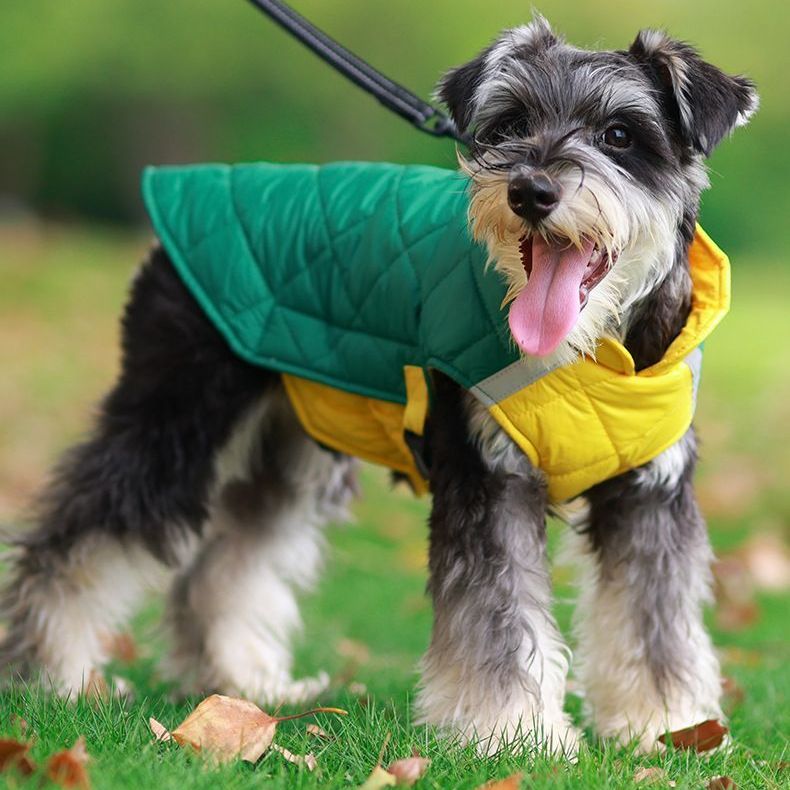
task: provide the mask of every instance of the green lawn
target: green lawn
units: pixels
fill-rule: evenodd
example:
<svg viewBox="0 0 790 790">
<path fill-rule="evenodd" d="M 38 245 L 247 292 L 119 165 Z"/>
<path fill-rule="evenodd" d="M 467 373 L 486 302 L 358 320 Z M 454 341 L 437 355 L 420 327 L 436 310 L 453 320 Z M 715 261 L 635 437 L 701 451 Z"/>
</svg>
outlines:
<svg viewBox="0 0 790 790">
<path fill-rule="evenodd" d="M 307 734 L 304 720 L 282 724 L 275 741 L 296 753 L 315 752 L 319 768 L 312 774 L 269 752 L 256 766 L 238 764 L 214 771 L 174 746 L 153 744 L 147 726 L 149 715 L 174 728 L 196 701 L 175 702 L 156 674 L 156 658 L 163 646 L 155 628 L 159 605 L 153 600 L 134 627 L 142 656 L 131 665 L 115 666 L 114 671 L 133 682 L 133 701 L 67 705 L 22 687 L 0 694 L 0 738 L 19 735 L 18 715 L 27 722 L 33 757 L 40 760 L 84 734 L 92 761 L 89 771 L 94 788 L 275 787 L 355 787 L 370 773 L 388 733 L 385 763 L 417 750 L 434 761 L 417 788 L 474 788 L 488 779 L 524 771 L 524 787 L 631 787 L 637 767 L 660 764 L 679 788 L 701 788 L 714 775 L 727 774 L 741 787 L 788 787 L 787 746 L 790 681 L 786 593 L 757 592 L 758 619 L 745 628 L 713 634 L 722 652 L 725 673 L 744 689 L 743 699 L 732 708 L 730 723 L 736 744 L 730 752 L 703 759 L 680 752 L 648 760 L 591 740 L 574 766 L 508 755 L 487 761 L 435 739 L 423 728 L 411 727 L 409 708 L 417 659 L 428 643 L 431 614 L 424 594 L 427 504 L 390 489 L 381 470 L 364 470 L 364 498 L 356 507 L 357 523 L 332 530 L 328 569 L 316 594 L 305 600 L 306 630 L 298 651 L 297 670 L 303 674 L 326 668 L 341 683 L 320 702 L 348 709 L 348 717 L 319 716 L 320 724 L 335 737 L 322 742 Z M 30 229 L 0 230 L 0 491 L 0 524 L 23 521 L 24 506 L 54 454 L 81 431 L 90 406 L 111 380 L 115 364 L 115 318 L 136 259 L 145 248 L 145 240 L 99 231 Z M 786 448 L 790 409 L 790 353 L 784 343 L 790 329 L 787 307 L 790 272 L 776 261 L 734 260 L 734 311 L 705 347 L 705 370 L 698 423 L 705 444 L 699 489 L 716 549 L 730 552 L 756 533 L 783 534 L 790 516 L 790 456 Z M 555 570 L 560 623 L 567 631 L 572 607 L 572 573 L 563 567 Z M 39 780 L 0 775 L 9 787 L 39 787 Z M 570 695 L 568 707 L 577 716 L 582 702 Z M 550 544 L 555 545 L 562 527 L 552 524 Z M 366 685 L 367 694 L 348 689 L 351 681 Z"/>
</svg>

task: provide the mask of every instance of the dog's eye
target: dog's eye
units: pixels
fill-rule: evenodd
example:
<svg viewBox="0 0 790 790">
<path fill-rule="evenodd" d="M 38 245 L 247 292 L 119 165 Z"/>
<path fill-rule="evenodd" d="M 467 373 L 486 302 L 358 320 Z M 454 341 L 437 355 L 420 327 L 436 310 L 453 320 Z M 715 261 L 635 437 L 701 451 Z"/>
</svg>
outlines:
<svg viewBox="0 0 790 790">
<path fill-rule="evenodd" d="M 632 140 L 631 135 L 627 128 L 623 125 L 617 124 L 606 129 L 603 136 L 603 142 L 608 146 L 621 149 L 628 148 L 631 144 Z"/>
</svg>

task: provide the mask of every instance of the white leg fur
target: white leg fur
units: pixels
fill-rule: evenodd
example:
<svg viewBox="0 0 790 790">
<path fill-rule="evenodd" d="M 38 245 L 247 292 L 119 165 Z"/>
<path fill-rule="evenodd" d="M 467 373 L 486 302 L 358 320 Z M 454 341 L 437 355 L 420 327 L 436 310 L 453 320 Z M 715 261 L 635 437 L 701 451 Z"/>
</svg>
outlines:
<svg viewBox="0 0 790 790">
<path fill-rule="evenodd" d="M 30 643 L 29 649 L 41 669 L 42 677 L 56 692 L 72 699 L 86 686 L 93 671 L 100 670 L 108 660 L 108 638 L 131 616 L 145 589 L 161 581 L 163 566 L 144 548 L 109 537 L 93 535 L 72 550 L 66 559 L 59 561 L 50 574 L 31 576 L 23 582 L 30 589 L 18 592 L 17 599 L 25 602 L 27 610 L 25 637 Z"/>
<path fill-rule="evenodd" d="M 265 527 L 266 535 L 227 533 L 210 540 L 185 578 L 180 606 L 186 606 L 192 619 L 189 630 L 197 632 L 194 639 L 180 637 L 171 664 L 171 673 L 181 678 L 190 677 L 197 688 L 253 698 L 267 704 L 304 701 L 319 694 L 329 684 L 326 675 L 295 681 L 291 678 L 291 640 L 301 626 L 296 591 L 311 586 L 319 568 L 323 541 L 310 507 L 292 509 Z"/>
<path fill-rule="evenodd" d="M 580 566 L 580 593 L 575 620 L 575 632 L 577 640 L 575 671 L 584 689 L 587 712 L 598 734 L 605 737 L 614 737 L 623 745 L 635 739 L 643 752 L 656 751 L 661 745 L 656 741 L 659 735 L 696 724 L 708 719 L 721 719 L 719 665 L 711 642 L 697 610 L 697 603 L 708 598 L 707 571 L 702 569 L 696 579 L 697 589 L 687 589 L 688 598 L 694 605 L 677 607 L 678 628 L 685 640 L 678 660 L 683 668 L 683 680 L 669 678 L 663 695 L 659 693 L 647 662 L 646 647 L 634 623 L 634 607 L 626 569 L 603 578 L 598 561 L 586 537 L 568 529 L 564 555 Z"/>
<path fill-rule="evenodd" d="M 268 705 L 303 702 L 320 694 L 329 684 L 325 672 L 314 678 L 292 680 L 291 640 L 301 626 L 297 593 L 312 587 L 321 565 L 324 542 L 322 528 L 328 520 L 345 514 L 342 476 L 347 466 L 306 438 L 281 400 L 254 410 L 240 426 L 218 460 L 218 478 L 206 543 L 187 572 L 175 583 L 170 603 L 170 620 L 177 640 L 169 664 L 169 673 L 180 679 L 184 686 L 249 697 Z M 281 466 L 274 473 L 282 478 L 273 494 L 274 498 L 249 520 L 233 513 L 222 501 L 221 488 L 226 482 L 250 477 L 250 460 L 261 438 L 261 419 L 280 421 L 287 458 L 271 460 Z"/>
</svg>

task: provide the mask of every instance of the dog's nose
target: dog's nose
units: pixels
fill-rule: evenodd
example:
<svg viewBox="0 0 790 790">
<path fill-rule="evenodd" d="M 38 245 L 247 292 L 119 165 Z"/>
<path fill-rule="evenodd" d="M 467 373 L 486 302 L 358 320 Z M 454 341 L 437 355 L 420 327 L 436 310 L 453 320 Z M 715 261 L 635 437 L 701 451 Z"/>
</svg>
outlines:
<svg viewBox="0 0 790 790">
<path fill-rule="evenodd" d="M 536 222 L 548 216 L 557 206 L 560 200 L 561 192 L 559 185 L 543 172 L 519 169 L 511 172 L 508 184 L 508 202 L 512 211 L 520 217 Z"/>
</svg>

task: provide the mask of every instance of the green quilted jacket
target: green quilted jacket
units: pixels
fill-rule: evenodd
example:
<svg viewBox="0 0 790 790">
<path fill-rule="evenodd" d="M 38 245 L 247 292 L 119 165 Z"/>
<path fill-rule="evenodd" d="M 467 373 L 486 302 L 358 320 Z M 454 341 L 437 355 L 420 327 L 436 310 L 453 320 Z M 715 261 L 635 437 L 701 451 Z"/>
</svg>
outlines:
<svg viewBox="0 0 790 790">
<path fill-rule="evenodd" d="M 402 372 L 405 365 L 440 369 L 468 388 L 519 358 L 500 307 L 506 290 L 497 272 L 485 269 L 485 250 L 470 241 L 467 229 L 467 179 L 456 172 L 432 167 L 363 163 L 340 163 L 321 166 L 260 164 L 147 168 L 143 177 L 143 197 L 155 228 L 186 283 L 237 353 L 250 362 L 379 399 L 403 403 L 407 397 Z"/>
</svg>

